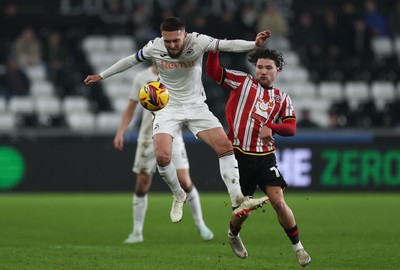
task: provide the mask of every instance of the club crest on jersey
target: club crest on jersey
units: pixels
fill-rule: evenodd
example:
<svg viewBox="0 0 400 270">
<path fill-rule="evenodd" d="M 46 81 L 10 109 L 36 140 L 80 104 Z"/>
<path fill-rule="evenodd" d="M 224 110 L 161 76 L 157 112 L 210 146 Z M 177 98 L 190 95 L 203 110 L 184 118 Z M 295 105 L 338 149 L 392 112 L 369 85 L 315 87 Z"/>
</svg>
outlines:
<svg viewBox="0 0 400 270">
<path fill-rule="evenodd" d="M 185 54 L 186 55 L 191 55 L 194 51 L 194 50 L 190 48 L 190 49 L 187 50 Z"/>
<path fill-rule="evenodd" d="M 282 97 L 280 96 L 275 96 L 275 102 L 277 103 L 281 103 Z"/>
<path fill-rule="evenodd" d="M 273 106 L 272 102 L 264 102 L 264 100 L 260 98 L 258 98 L 254 107 L 251 115 L 253 119 L 259 120 L 261 122 L 265 122 L 268 118 L 269 117 L 269 113 L 271 110 Z"/>
</svg>

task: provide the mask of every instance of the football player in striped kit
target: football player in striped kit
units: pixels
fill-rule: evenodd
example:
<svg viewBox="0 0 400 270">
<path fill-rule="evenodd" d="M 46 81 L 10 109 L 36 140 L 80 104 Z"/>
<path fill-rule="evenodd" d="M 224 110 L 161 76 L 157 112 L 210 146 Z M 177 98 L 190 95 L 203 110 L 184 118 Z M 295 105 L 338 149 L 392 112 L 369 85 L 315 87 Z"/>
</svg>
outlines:
<svg viewBox="0 0 400 270">
<path fill-rule="evenodd" d="M 135 53 L 120 60 L 99 74 L 87 76 L 83 83 L 90 85 L 146 61 L 154 60 L 157 66 L 160 80 L 167 88 L 169 92 L 169 101 L 165 108 L 155 112 L 153 124 L 153 141 L 156 154 L 157 167 L 160 174 L 173 193 L 173 201 L 170 213 L 171 222 L 178 223 L 183 218 L 183 206 L 188 196 L 180 185 L 176 173 L 176 169 L 171 159 L 173 138 L 184 123 L 193 134 L 211 147 L 219 156 L 220 173 L 230 196 L 232 206 L 234 209 L 231 219 L 241 214 L 262 206 L 268 201 L 267 197 L 257 198 L 245 197 L 240 188 L 238 168 L 231 142 L 227 137 L 221 123 L 212 113 L 205 102 L 206 98 L 204 87 L 201 80 L 202 74 L 202 61 L 204 53 L 219 48 L 219 50 L 235 52 L 243 52 L 264 46 L 269 35 L 269 30 L 258 33 L 254 41 L 236 40 L 220 40 L 203 34 L 186 32 L 184 19 L 175 17 L 170 17 L 163 20 L 160 28 L 162 37 L 149 41 L 144 47 Z"/>
<path fill-rule="evenodd" d="M 292 243 L 294 252 L 300 265 L 304 267 L 311 263 L 311 258 L 304 249 L 299 239 L 299 231 L 293 213 L 285 201 L 283 193 L 287 186 L 286 182 L 278 169 L 275 155 L 274 134 L 285 136 L 294 136 L 296 131 L 296 116 L 290 96 L 278 89 L 273 87 L 273 83 L 284 64 L 283 56 L 279 51 L 259 48 L 249 54 L 249 62 L 255 65 L 255 78 L 251 75 L 246 73 L 221 67 L 219 61 L 218 52 L 209 52 L 206 65 L 207 74 L 219 84 L 230 90 L 230 95 L 226 105 L 226 117 L 229 128 L 228 137 L 232 142 L 239 168 L 240 180 L 242 191 L 245 196 L 252 196 L 258 187 L 268 196 L 272 206 L 276 212 L 278 220 Z M 241 258 L 246 258 L 248 254 L 239 234 L 243 224 L 250 212 L 236 217 L 231 221 L 228 233 L 228 239 L 235 254 Z"/>
</svg>

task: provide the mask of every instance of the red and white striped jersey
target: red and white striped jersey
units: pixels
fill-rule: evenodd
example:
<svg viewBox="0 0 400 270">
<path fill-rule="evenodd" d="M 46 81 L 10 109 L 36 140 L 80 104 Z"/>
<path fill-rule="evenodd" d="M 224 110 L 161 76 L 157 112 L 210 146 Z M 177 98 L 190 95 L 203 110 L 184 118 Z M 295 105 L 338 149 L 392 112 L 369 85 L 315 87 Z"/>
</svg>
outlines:
<svg viewBox="0 0 400 270">
<path fill-rule="evenodd" d="M 269 154 L 275 151 L 274 145 L 267 146 L 263 144 L 260 136 L 262 128 L 266 123 L 280 123 L 286 119 L 296 117 L 292 102 L 290 96 L 276 88 L 264 89 L 250 74 L 225 68 L 223 78 L 222 85 L 231 90 L 229 98 L 226 107 L 226 117 L 229 128 L 228 136 L 235 148 L 243 152 L 250 154 L 262 155 Z"/>
</svg>

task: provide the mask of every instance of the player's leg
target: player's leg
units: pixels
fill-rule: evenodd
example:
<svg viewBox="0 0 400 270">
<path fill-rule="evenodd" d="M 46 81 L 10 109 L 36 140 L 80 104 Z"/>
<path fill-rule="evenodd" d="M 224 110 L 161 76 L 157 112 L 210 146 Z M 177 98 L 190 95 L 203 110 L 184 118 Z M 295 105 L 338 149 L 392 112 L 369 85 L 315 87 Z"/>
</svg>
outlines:
<svg viewBox="0 0 400 270">
<path fill-rule="evenodd" d="M 177 176 L 176 169 L 174 165 L 171 161 L 172 149 L 172 142 L 173 138 L 170 134 L 164 133 L 156 133 L 153 137 L 154 146 L 156 155 L 157 167 L 160 175 L 172 191 L 174 198 L 173 203 L 170 214 L 171 221 L 175 223 L 181 220 L 183 216 L 183 205 L 186 200 L 187 196 L 185 192 L 180 185 Z"/>
<path fill-rule="evenodd" d="M 256 198 L 245 197 L 241 190 L 239 179 L 239 173 L 238 164 L 234 154 L 232 144 L 226 135 L 222 127 L 217 127 L 199 132 L 197 136 L 213 148 L 219 157 L 220 173 L 228 190 L 231 200 L 232 206 L 234 209 L 235 215 L 241 215 L 260 207 L 267 202 L 268 197 Z"/>
<path fill-rule="evenodd" d="M 151 185 L 152 179 L 152 174 L 148 175 L 143 173 L 141 173 L 136 176 L 136 189 L 133 198 L 133 231 L 123 243 L 138 243 L 144 241 L 143 234 L 143 230 L 145 218 L 148 206 L 148 192 Z"/>
<path fill-rule="evenodd" d="M 136 243 L 144 241 L 143 235 L 143 231 L 144 223 L 148 205 L 148 192 L 150 188 L 152 181 L 152 177 L 155 171 L 156 166 L 154 149 L 152 140 L 139 140 L 137 146 L 134 163 L 133 170 L 136 176 L 135 191 L 133 198 L 133 231 L 123 243 Z"/>
<path fill-rule="evenodd" d="M 253 169 L 259 167 L 253 163 L 257 161 L 257 157 L 251 156 L 238 152 L 234 154 L 238 163 L 239 169 L 240 182 L 242 193 L 246 196 L 252 196 L 257 188 L 257 182 L 256 182 L 259 172 Z M 234 214 L 232 214 L 229 226 L 228 235 L 228 239 L 232 249 L 235 254 L 239 257 L 243 259 L 248 258 L 248 253 L 240 237 L 240 232 L 246 219 L 250 216 L 250 212 L 246 213 L 246 212 L 241 215 L 237 216 Z"/>
<path fill-rule="evenodd" d="M 243 201 L 244 197 L 241 191 L 239 181 L 239 175 L 237 162 L 234 156 L 232 144 L 227 137 L 222 127 L 215 127 L 215 128 L 204 130 L 196 134 L 198 137 L 212 148 L 217 154 L 219 158 L 219 163 L 220 173 L 223 180 L 227 188 L 231 201 L 233 207 L 237 207 Z"/>
<path fill-rule="evenodd" d="M 180 184 L 187 194 L 187 203 L 192 213 L 193 218 L 198 229 L 200 234 L 201 238 L 206 241 L 212 240 L 214 236 L 212 231 L 207 227 L 203 219 L 203 217 L 199 194 L 191 179 L 189 168 L 189 162 L 184 142 L 182 136 L 181 130 L 175 137 L 173 143 L 172 160 L 175 165 L 177 169 L 177 173 Z"/>
<path fill-rule="evenodd" d="M 178 178 L 182 187 L 187 194 L 187 203 L 192 213 L 193 218 L 196 225 L 199 231 L 201 238 L 206 241 L 212 240 L 214 236 L 213 232 L 207 227 L 204 221 L 202 211 L 199 194 L 197 189 L 192 183 L 189 172 L 189 169 L 177 169 Z"/>
<path fill-rule="evenodd" d="M 311 262 L 311 258 L 304 249 L 301 242 L 299 238 L 299 230 L 296 223 L 295 218 L 292 211 L 286 203 L 284 199 L 283 192 L 283 188 L 280 186 L 266 186 L 266 192 L 270 198 L 270 202 L 275 211 L 277 215 L 278 221 L 285 231 L 292 244 L 294 251 L 300 265 L 304 267 L 306 266 Z"/>
</svg>

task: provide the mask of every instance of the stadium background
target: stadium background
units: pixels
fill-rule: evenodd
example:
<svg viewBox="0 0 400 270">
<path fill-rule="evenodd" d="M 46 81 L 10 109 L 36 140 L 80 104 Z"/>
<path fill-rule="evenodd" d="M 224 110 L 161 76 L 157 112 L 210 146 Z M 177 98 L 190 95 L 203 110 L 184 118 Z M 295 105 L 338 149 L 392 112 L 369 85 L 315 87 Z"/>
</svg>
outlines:
<svg viewBox="0 0 400 270">
<path fill-rule="evenodd" d="M 275 18 L 260 29 L 272 29 L 273 35 L 268 45 L 284 52 L 287 64 L 275 85 L 292 96 L 299 119 L 298 134 L 293 138 L 277 138 L 279 165 L 292 188 L 301 190 L 400 191 L 400 145 L 399 141 L 400 97 L 400 70 L 399 66 L 400 46 L 400 1 L 376 1 L 377 12 L 367 17 L 365 1 L 182 1 L 77 1 L 69 0 L 47 1 L 1 1 L 0 86 L 0 192 L 33 191 L 131 191 L 133 186 L 132 164 L 137 128 L 137 123 L 132 125 L 126 137 L 128 143 L 122 153 L 112 149 L 112 139 L 125 104 L 131 81 L 137 68 L 115 76 L 95 86 L 87 87 L 82 82 L 86 75 L 96 73 L 144 45 L 147 40 L 159 35 L 159 25 L 163 16 L 175 15 L 186 18 L 189 32 L 195 31 L 221 38 L 232 38 L 254 39 L 264 18 Z M 186 132 L 185 137 L 194 181 L 200 191 L 223 191 L 224 187 L 219 175 L 217 159 L 210 149 Z M 211 110 L 224 122 L 224 104 L 228 94 L 205 77 L 204 81 Z M 250 71 L 245 54 L 222 54 L 222 62 L 226 67 Z M 167 191 L 165 184 L 157 177 L 151 190 Z M 23 84 L 12 84 L 14 74 Z M 30 32 L 37 38 L 28 37 Z"/>
</svg>

